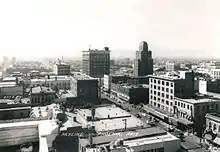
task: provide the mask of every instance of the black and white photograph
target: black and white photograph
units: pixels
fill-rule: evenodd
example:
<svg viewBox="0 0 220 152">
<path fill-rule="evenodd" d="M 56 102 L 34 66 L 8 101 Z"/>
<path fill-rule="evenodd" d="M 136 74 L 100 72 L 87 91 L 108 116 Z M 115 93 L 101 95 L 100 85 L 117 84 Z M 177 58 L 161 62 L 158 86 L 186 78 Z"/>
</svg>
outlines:
<svg viewBox="0 0 220 152">
<path fill-rule="evenodd" d="M 220 152 L 220 0 L 215 0 L 0 0 L 0 152 Z"/>
</svg>

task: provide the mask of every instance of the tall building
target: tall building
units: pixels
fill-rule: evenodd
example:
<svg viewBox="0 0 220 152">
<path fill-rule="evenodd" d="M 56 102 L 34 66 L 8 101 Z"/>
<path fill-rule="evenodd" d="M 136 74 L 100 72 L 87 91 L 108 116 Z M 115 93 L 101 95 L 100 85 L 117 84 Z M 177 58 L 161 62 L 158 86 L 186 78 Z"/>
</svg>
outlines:
<svg viewBox="0 0 220 152">
<path fill-rule="evenodd" d="M 140 44 L 139 49 L 140 50 L 136 51 L 136 57 L 134 63 L 134 76 L 142 76 L 149 75 L 153 74 L 153 64 L 152 53 L 149 49 L 148 51 L 148 46 L 147 42 L 143 41 Z"/>
<path fill-rule="evenodd" d="M 104 50 L 93 50 L 83 51 L 83 57 L 82 55 L 83 60 L 82 65 L 83 63 L 83 73 L 84 73 L 92 77 L 97 78 L 103 78 L 105 73 L 106 74 L 109 75 L 110 71 L 110 51 L 108 47 L 105 47 Z"/>
</svg>

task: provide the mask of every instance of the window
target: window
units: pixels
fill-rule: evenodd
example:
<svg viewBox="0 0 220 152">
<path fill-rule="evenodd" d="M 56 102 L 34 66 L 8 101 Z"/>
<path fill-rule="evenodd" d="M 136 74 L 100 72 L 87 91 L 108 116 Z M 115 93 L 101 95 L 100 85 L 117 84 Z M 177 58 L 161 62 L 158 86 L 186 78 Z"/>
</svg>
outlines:
<svg viewBox="0 0 220 152">
<path fill-rule="evenodd" d="M 160 90 L 160 86 L 158 86 L 158 90 Z"/>
<path fill-rule="evenodd" d="M 169 105 L 169 101 L 166 100 L 166 104 Z"/>
<path fill-rule="evenodd" d="M 177 101 L 175 101 L 175 105 L 177 105 Z"/>
<path fill-rule="evenodd" d="M 162 91 L 164 91 L 164 87 L 162 87 Z"/>
<path fill-rule="evenodd" d="M 169 95 L 167 94 L 166 93 L 166 98 L 169 99 Z"/>
<path fill-rule="evenodd" d="M 178 102 L 178 106 L 180 106 L 180 102 Z"/>
<path fill-rule="evenodd" d="M 213 130 L 215 131 L 217 128 L 216 124 L 213 125 Z"/>
<path fill-rule="evenodd" d="M 164 93 L 162 93 L 162 97 L 164 97 Z"/>
<path fill-rule="evenodd" d="M 218 104 L 216 104 L 216 110 L 218 110 Z"/>
<path fill-rule="evenodd" d="M 173 106 L 173 104 L 174 103 L 170 102 L 170 106 Z"/>
<path fill-rule="evenodd" d="M 156 91 L 154 91 L 154 95 L 156 95 Z"/>
<path fill-rule="evenodd" d="M 158 80 L 158 84 L 160 84 L 160 80 Z"/>
<path fill-rule="evenodd" d="M 160 92 L 158 92 L 158 96 L 160 96 Z"/>
<path fill-rule="evenodd" d="M 166 86 L 169 86 L 169 82 L 166 82 Z"/>
<path fill-rule="evenodd" d="M 187 109 L 189 110 L 189 105 L 187 105 Z"/>
<path fill-rule="evenodd" d="M 174 85 L 174 83 L 171 83 L 171 87 L 175 86 Z"/>
<path fill-rule="evenodd" d="M 166 92 L 169 92 L 169 88 L 166 88 Z"/>
<path fill-rule="evenodd" d="M 173 89 L 170 89 L 170 93 L 172 94 L 173 93 Z"/>
<path fill-rule="evenodd" d="M 162 81 L 162 85 L 166 84 L 164 83 L 166 82 Z"/>
<path fill-rule="evenodd" d="M 170 96 L 170 99 L 173 100 L 173 96 Z"/>
</svg>

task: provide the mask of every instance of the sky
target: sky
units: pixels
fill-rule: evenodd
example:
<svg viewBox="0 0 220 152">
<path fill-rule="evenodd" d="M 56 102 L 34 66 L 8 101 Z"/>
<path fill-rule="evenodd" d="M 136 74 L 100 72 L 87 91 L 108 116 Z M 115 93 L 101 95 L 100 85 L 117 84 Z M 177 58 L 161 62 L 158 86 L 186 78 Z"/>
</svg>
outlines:
<svg viewBox="0 0 220 152">
<path fill-rule="evenodd" d="M 25 58 L 38 57 L 56 57 L 60 56 L 69 57 L 81 57 L 82 50 L 87 50 L 91 45 L 91 48 L 101 49 L 107 46 L 112 50 L 111 55 L 114 57 L 134 57 L 141 41 L 146 41 L 153 53 L 153 57 L 205 57 L 220 58 L 220 0 L 0 0 L 0 56 L 6 55 Z"/>
</svg>

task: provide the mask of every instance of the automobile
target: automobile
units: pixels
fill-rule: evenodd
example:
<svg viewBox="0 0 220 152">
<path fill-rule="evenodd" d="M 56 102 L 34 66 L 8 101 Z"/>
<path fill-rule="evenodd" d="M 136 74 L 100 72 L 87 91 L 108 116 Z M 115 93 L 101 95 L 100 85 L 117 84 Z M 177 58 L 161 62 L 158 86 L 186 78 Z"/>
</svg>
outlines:
<svg viewBox="0 0 220 152">
<path fill-rule="evenodd" d="M 142 117 L 138 114 L 136 114 L 137 119 L 138 118 L 140 118 Z"/>
<path fill-rule="evenodd" d="M 168 130 L 170 132 L 174 132 L 175 130 L 175 126 L 171 125 L 169 125 Z"/>
</svg>

